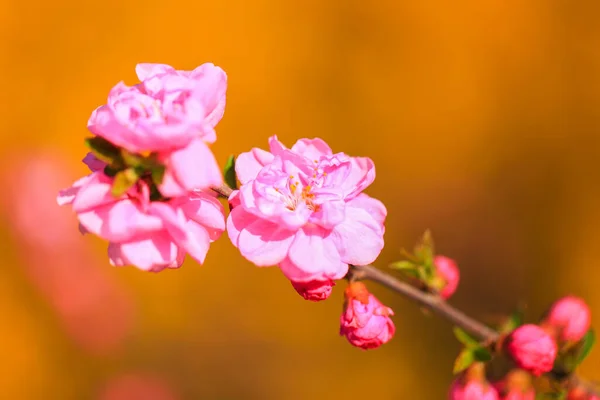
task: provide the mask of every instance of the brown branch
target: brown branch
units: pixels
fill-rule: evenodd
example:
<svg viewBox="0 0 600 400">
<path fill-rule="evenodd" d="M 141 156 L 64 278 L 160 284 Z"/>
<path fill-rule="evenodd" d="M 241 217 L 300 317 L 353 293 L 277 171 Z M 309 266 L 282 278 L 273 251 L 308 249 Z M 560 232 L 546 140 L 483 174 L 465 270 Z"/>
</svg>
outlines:
<svg viewBox="0 0 600 400">
<path fill-rule="evenodd" d="M 232 194 L 233 190 L 232 188 L 227 185 L 228 184 L 223 183 L 221 186 L 210 188 L 220 196 L 227 199 Z"/>
<path fill-rule="evenodd" d="M 426 308 L 476 337 L 486 344 L 492 344 L 496 342 L 500 339 L 500 334 L 495 330 L 467 315 L 458 309 L 449 304 L 440 297 L 438 295 L 427 293 L 380 270 L 371 265 L 361 266 L 356 266 L 352 265 L 346 277 L 350 280 L 369 280 L 380 284 L 406 297 L 421 306 Z M 566 385 L 570 388 L 579 388 L 587 393 L 600 396 L 600 392 L 594 383 L 585 380 L 575 375 L 572 375 L 566 379 Z M 212 188 L 219 196 L 227 199 L 233 193 L 233 189 L 224 182 L 221 186 Z M 548 374 L 553 377 L 553 371 Z"/>
<path fill-rule="evenodd" d="M 370 265 L 364 266 L 351 266 L 347 278 L 350 280 L 369 280 L 380 284 L 406 297 L 421 306 L 426 308 L 476 337 L 487 344 L 491 344 L 497 342 L 500 337 L 499 333 L 493 329 L 467 315 L 461 311 L 449 304 L 437 295 L 424 292 L 414 287 L 408 283 L 397 279 L 390 275 Z M 565 384 L 568 388 L 579 388 L 590 394 L 594 394 L 600 397 L 600 391 L 594 384 L 583 379 L 575 375 L 566 378 Z M 548 374 L 553 377 L 553 371 Z"/>
</svg>

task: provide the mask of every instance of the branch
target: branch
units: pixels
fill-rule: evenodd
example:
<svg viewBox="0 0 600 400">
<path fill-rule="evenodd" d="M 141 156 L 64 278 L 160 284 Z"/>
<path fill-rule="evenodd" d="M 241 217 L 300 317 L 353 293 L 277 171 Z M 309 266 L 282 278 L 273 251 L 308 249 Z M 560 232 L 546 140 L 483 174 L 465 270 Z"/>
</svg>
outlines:
<svg viewBox="0 0 600 400">
<path fill-rule="evenodd" d="M 426 293 L 405 282 L 399 280 L 390 275 L 383 272 L 372 266 L 368 265 L 366 266 L 352 266 L 349 274 L 351 279 L 358 280 L 370 280 L 381 284 L 396 292 L 401 294 L 420 305 L 425 307 L 449 321 L 453 324 L 460 327 L 485 342 L 496 342 L 500 335 L 494 330 L 467 315 L 450 305 L 437 295 Z"/>
<path fill-rule="evenodd" d="M 233 190 L 232 188 L 227 185 L 228 184 L 223 183 L 221 186 L 210 188 L 220 196 L 227 199 L 232 194 Z"/>
<path fill-rule="evenodd" d="M 499 333 L 480 322 L 467 315 L 458 309 L 449 304 L 437 295 L 427 293 L 420 290 L 407 283 L 397 279 L 390 275 L 370 265 L 364 266 L 351 266 L 347 276 L 348 280 L 369 280 L 380 284 L 406 297 L 416 303 L 430 310 L 455 325 L 477 337 L 483 342 L 490 344 L 498 341 L 500 337 Z M 594 394 L 600 397 L 600 391 L 594 384 L 574 375 L 566 379 L 566 385 L 569 389 L 577 387 L 583 389 L 589 394 Z M 548 373 L 552 376 L 553 372 Z"/>
<path fill-rule="evenodd" d="M 486 344 L 492 344 L 496 342 L 500 339 L 500 334 L 495 330 L 467 315 L 458 309 L 449 304 L 437 295 L 424 292 L 403 281 L 399 280 L 388 274 L 370 265 L 362 266 L 356 266 L 352 265 L 346 277 L 350 280 L 369 280 L 380 284 L 406 297 L 416 303 L 426 308 L 476 337 Z M 600 392 L 594 383 L 585 380 L 575 375 L 571 375 L 565 382 L 567 387 L 572 388 L 578 387 L 584 390 L 588 393 L 600 396 Z M 219 196 L 227 199 L 233 193 L 233 189 L 224 182 L 221 186 L 212 188 Z M 553 371 L 549 373 L 549 376 L 559 376 Z"/>
</svg>

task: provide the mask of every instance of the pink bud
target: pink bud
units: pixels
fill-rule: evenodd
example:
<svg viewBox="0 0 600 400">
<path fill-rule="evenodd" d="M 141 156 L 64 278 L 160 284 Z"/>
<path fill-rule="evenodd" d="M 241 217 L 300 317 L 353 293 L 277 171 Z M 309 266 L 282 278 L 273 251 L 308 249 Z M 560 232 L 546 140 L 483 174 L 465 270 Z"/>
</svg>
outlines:
<svg viewBox="0 0 600 400">
<path fill-rule="evenodd" d="M 535 400 L 536 393 L 532 385 L 532 379 L 530 373 L 527 372 L 521 369 L 516 369 L 509 372 L 504 379 L 494 384 L 495 387 L 501 395 L 501 400 Z"/>
<path fill-rule="evenodd" d="M 455 380 L 451 387 L 449 396 L 450 400 L 500 400 L 498 393 L 491 385 L 484 380 L 483 381 L 475 380 L 469 380 L 463 383 L 463 379 L 460 378 Z"/>
<path fill-rule="evenodd" d="M 345 294 L 346 296 L 345 308 L 340 320 L 340 335 L 344 335 L 352 345 L 366 350 L 376 348 L 389 341 L 393 336 L 395 332 L 395 327 L 390 317 L 393 313 L 392 309 L 383 305 L 374 295 L 370 294 L 364 284 L 357 282 L 349 284 Z"/>
<path fill-rule="evenodd" d="M 440 291 L 440 296 L 445 299 L 451 297 L 456 290 L 460 279 L 460 272 L 455 261 L 447 257 L 438 255 L 434 259 L 434 263 L 438 276 L 444 281 L 444 285 Z"/>
<path fill-rule="evenodd" d="M 534 389 L 532 388 L 531 388 L 524 392 L 519 390 L 515 390 L 509 391 L 506 395 L 502 397 L 502 400 L 535 400 L 535 398 L 536 394 Z"/>
<path fill-rule="evenodd" d="M 535 376 L 539 376 L 544 373 L 551 371 L 557 354 L 557 345 L 550 335 L 538 326 L 531 324 L 526 324 L 518 328 L 511 333 L 506 343 L 506 349 L 518 366 L 530 372 Z"/>
<path fill-rule="evenodd" d="M 591 313 L 589 308 L 583 300 L 574 296 L 567 296 L 555 302 L 551 307 L 545 319 L 545 323 L 549 325 L 557 330 L 559 339 L 563 341 L 568 341 L 577 342 L 581 340 L 590 328 L 591 318 Z"/>
<path fill-rule="evenodd" d="M 595 394 L 591 394 L 589 393 L 584 389 L 580 387 L 576 387 L 576 388 L 570 390 L 567 395 L 567 400 L 600 400 L 600 397 L 596 396 Z"/>
<path fill-rule="evenodd" d="M 297 282 L 291 281 L 293 287 L 304 299 L 312 301 L 319 301 L 327 299 L 330 295 L 332 291 L 332 287 L 336 284 L 333 280 L 329 280 L 323 281 L 314 280 L 309 282 Z"/>
</svg>

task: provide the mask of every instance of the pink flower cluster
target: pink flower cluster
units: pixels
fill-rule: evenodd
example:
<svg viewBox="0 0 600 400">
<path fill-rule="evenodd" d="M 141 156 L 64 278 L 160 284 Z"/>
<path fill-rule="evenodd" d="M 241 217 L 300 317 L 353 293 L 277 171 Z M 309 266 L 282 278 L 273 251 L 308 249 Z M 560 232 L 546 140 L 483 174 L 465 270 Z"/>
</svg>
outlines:
<svg viewBox="0 0 600 400">
<path fill-rule="evenodd" d="M 206 191 L 212 186 L 221 184 L 222 179 L 219 167 L 207 144 L 217 140 L 214 128 L 223 115 L 227 82 L 225 72 L 212 64 L 204 64 L 192 71 L 179 71 L 165 64 L 138 64 L 136 70 L 140 83 L 130 87 L 121 82 L 110 91 L 107 103 L 93 112 L 88 123 L 89 130 L 121 151 L 130 153 L 139 158 L 150 156 L 162 170 L 160 182 L 156 185 L 147 171 L 136 177 L 134 184 L 121 195 L 116 196 L 111 191 L 116 179 L 106 168 L 116 166 L 107 164 L 90 153 L 84 159 L 92 173 L 76 181 L 73 186 L 60 192 L 58 198 L 59 205 L 70 204 L 78 217 L 82 232 L 89 232 L 109 241 L 108 252 L 111 264 L 118 266 L 134 265 L 143 270 L 154 271 L 180 267 L 186 254 L 202 263 L 206 256 L 210 243 L 218 238 L 226 228 L 223 208 L 214 195 Z M 161 201 L 152 201 L 153 192 L 157 192 Z"/>
<path fill-rule="evenodd" d="M 321 300 L 329 296 L 335 280 L 343 278 L 348 272 L 349 264 L 364 265 L 374 261 L 383 248 L 384 222 L 387 212 L 383 203 L 361 192 L 375 179 L 374 163 L 369 158 L 351 157 L 343 153 L 334 153 L 322 139 L 301 139 L 288 149 L 274 136 L 269 139 L 269 151 L 256 148 L 239 156 L 236 163 L 236 173 L 242 185 L 230 198 L 233 209 L 227 220 L 227 231 L 232 242 L 246 259 L 259 266 L 277 265 L 301 295 L 310 300 Z"/>
</svg>

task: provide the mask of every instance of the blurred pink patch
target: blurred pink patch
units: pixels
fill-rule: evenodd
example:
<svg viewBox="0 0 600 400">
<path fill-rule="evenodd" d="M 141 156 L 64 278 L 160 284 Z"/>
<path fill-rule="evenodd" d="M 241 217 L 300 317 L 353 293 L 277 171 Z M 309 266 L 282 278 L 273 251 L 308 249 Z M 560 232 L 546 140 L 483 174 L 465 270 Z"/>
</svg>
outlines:
<svg viewBox="0 0 600 400">
<path fill-rule="evenodd" d="M 172 389 L 169 385 L 160 378 L 156 377 L 139 374 L 130 374 L 117 377 L 108 382 L 101 392 L 98 398 L 100 400 L 176 400 L 180 398 Z"/>
<path fill-rule="evenodd" d="M 6 190 L 1 208 L 13 231 L 19 255 L 29 277 L 55 311 L 72 339 L 88 351 L 95 353 L 105 353 L 113 351 L 121 345 L 131 330 L 134 311 L 132 300 L 124 288 L 106 270 L 78 231 L 72 229 L 72 216 L 70 210 L 56 206 L 55 193 L 72 179 L 69 169 L 60 156 L 44 152 L 9 161 L 10 169 L 0 175 L 0 183 L 12 190 Z"/>
</svg>

